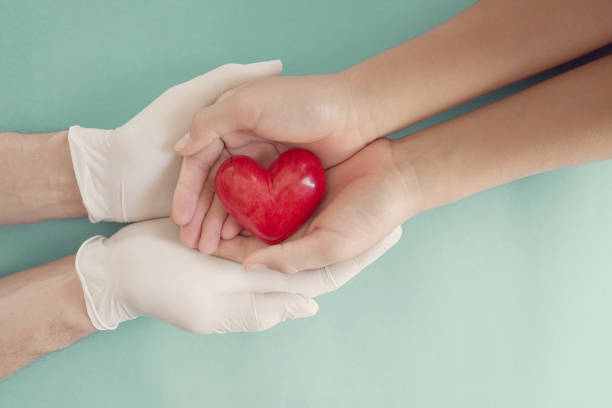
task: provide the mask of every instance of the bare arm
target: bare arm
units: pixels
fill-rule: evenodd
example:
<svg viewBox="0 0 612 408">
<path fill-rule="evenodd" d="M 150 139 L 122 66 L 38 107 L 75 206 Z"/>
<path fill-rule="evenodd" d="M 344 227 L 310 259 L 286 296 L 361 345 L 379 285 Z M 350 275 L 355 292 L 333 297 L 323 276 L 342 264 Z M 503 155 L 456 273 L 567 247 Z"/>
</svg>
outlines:
<svg viewBox="0 0 612 408">
<path fill-rule="evenodd" d="M 506 99 L 461 117 L 393 142 L 395 160 L 410 179 L 416 175 L 426 200 L 423 207 L 430 208 L 449 203 L 486 189 L 490 188 L 527 176 L 573 165 L 612 158 L 612 55 L 566 73 Z"/>
<path fill-rule="evenodd" d="M 66 131 L 52 133 L 36 134 L 0 133 L 0 209 L 0 225 L 39 221 L 48 219 L 59 218 L 81 217 L 87 214 L 82 202 L 73 169 L 68 144 Z"/>
<path fill-rule="evenodd" d="M 0 279 L 0 353 L 0 380 L 43 355 L 63 348 L 86 336 L 95 332 L 87 314 L 81 287 L 74 265 L 74 256 L 69 256 L 42 266 L 29 269 Z"/>
<path fill-rule="evenodd" d="M 205 253 L 215 253 L 223 241 L 238 239 L 241 228 L 226 212 L 214 194 L 213 182 L 216 164 L 229 154 L 242 154 L 270 162 L 279 148 L 303 147 L 315 153 L 327 170 L 344 163 L 381 137 L 472 98 L 603 46 L 612 41 L 612 2 L 608 0 L 482 0 L 443 24 L 416 38 L 336 74 L 271 78 L 253 82 L 223 95 L 216 103 L 201 110 L 196 114 L 189 133 L 174 146 L 185 159 L 175 190 L 172 217 L 182 228 L 182 241 L 186 246 L 195 247 Z M 255 256 L 244 261 L 255 261 Z M 375 155 L 371 152 L 360 156 Z"/>
<path fill-rule="evenodd" d="M 481 191 L 527 176 L 563 167 L 612 158 L 612 56 L 596 61 L 551 79 L 508 98 L 452 120 L 396 140 L 382 138 L 371 143 L 352 157 L 327 171 L 328 192 L 319 210 L 306 226 L 287 241 L 279 245 L 268 246 L 255 238 L 241 236 L 221 242 L 215 254 L 251 265 L 264 265 L 271 269 L 292 273 L 345 259 L 365 248 L 394 227 L 420 212 L 458 200 Z"/>
<path fill-rule="evenodd" d="M 387 134 L 472 98 L 569 60 L 612 42 L 612 2 L 608 0 L 577 1 L 573 0 L 481 0 L 445 23 L 416 38 L 367 60 L 346 71 L 358 92 L 365 96 L 371 114 L 365 117 L 375 123 L 377 136 Z"/>
</svg>

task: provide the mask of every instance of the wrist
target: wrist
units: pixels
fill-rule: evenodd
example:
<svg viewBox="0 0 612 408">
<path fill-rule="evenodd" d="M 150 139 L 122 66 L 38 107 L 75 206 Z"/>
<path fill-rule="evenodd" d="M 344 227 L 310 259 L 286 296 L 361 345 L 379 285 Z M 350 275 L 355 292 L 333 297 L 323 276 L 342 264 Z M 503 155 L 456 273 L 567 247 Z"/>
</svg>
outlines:
<svg viewBox="0 0 612 408">
<path fill-rule="evenodd" d="M 57 163 L 59 167 L 58 175 L 56 183 L 58 195 L 57 201 L 60 205 L 58 211 L 62 218 L 82 217 L 87 215 L 78 185 L 72 163 L 68 140 L 68 131 L 63 131 L 51 136 L 58 148 L 58 158 Z"/>
<path fill-rule="evenodd" d="M 40 335 L 35 345 L 37 353 L 44 354 L 59 350 L 96 331 L 90 321 L 85 308 L 83 293 L 74 265 L 74 256 L 69 256 L 55 261 L 48 265 L 52 269 L 47 273 L 42 273 L 39 279 L 32 283 L 28 291 L 34 299 L 40 299 L 39 308 L 50 312 L 48 321 L 54 322 L 47 326 L 43 325 L 44 330 L 39 330 Z M 46 312 L 39 310 L 39 314 L 43 317 Z"/>
<path fill-rule="evenodd" d="M 0 133 L 0 188 L 3 199 L 3 211 L 0 215 L 0 224 L 9 224 L 40 221 L 58 218 L 70 218 L 86 215 L 72 166 L 66 131 L 52 133 L 37 134 Z"/>
<path fill-rule="evenodd" d="M 407 188 L 411 197 L 406 197 L 406 202 L 414 201 L 413 192 L 417 191 L 420 196 L 418 201 L 419 205 L 414 209 L 408 209 L 406 219 L 418 213 L 444 205 L 452 201 L 453 193 L 449 188 L 450 184 L 448 175 L 447 160 L 448 151 L 445 143 L 436 143 L 433 137 L 428 137 L 421 132 L 391 141 L 392 159 L 395 166 L 398 170 L 403 183 Z"/>
<path fill-rule="evenodd" d="M 357 127 L 365 145 L 370 143 L 375 140 L 388 134 L 388 124 L 391 120 L 393 113 L 391 109 L 385 109 L 384 104 L 381 99 L 372 89 L 377 87 L 376 79 L 368 76 L 366 70 L 362 69 L 360 65 L 356 65 L 338 73 L 332 74 L 341 87 L 349 102 Z"/>
<path fill-rule="evenodd" d="M 63 348 L 95 331 L 86 314 L 82 291 L 74 267 L 74 257 L 70 256 L 48 264 L 16 273 L 0 280 L 0 319 L 3 329 L 0 338 L 0 379 L 37 358 L 43 355 Z"/>
</svg>

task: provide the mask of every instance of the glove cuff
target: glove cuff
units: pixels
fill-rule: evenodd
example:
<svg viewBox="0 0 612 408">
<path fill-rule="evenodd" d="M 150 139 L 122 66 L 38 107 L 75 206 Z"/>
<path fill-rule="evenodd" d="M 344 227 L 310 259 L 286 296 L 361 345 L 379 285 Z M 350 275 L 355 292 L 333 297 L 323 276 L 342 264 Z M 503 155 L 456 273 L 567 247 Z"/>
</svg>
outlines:
<svg viewBox="0 0 612 408">
<path fill-rule="evenodd" d="M 69 128 L 68 137 L 69 145 L 75 176 L 80 190 L 83 203 L 88 213 L 89 220 L 93 223 L 101 221 L 124 221 L 126 215 L 121 211 L 122 205 L 121 186 L 108 186 L 100 175 L 110 174 L 108 167 L 109 143 L 110 137 L 114 131 L 110 130 L 87 128 L 73 126 Z M 112 208 L 119 204 L 120 208 Z"/>
<path fill-rule="evenodd" d="M 116 298 L 113 292 L 114 286 L 107 271 L 107 263 L 108 259 L 107 248 L 105 244 L 105 237 L 99 235 L 86 240 L 78 250 L 75 263 L 75 267 L 82 286 L 88 315 L 94 327 L 99 330 L 114 330 L 122 322 L 138 317 L 138 315 L 132 312 Z"/>
</svg>

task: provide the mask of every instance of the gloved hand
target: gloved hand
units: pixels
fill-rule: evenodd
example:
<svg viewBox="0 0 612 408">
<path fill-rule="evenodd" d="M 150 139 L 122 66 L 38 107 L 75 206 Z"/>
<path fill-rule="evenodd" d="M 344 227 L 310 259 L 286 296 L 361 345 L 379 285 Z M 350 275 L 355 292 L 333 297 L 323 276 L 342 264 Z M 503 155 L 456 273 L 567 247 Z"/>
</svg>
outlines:
<svg viewBox="0 0 612 408">
<path fill-rule="evenodd" d="M 239 264 L 207 255 L 185 247 L 180 243 L 179 228 L 170 219 L 166 218 L 132 224 L 122 229 L 110 238 L 95 236 L 84 242 L 76 255 L 76 267 L 83 289 L 88 314 L 94 326 L 99 330 L 114 329 L 121 322 L 141 316 L 150 316 L 187 330 L 199 333 L 216 333 L 265 330 L 285 320 L 314 315 L 318 309 L 314 297 L 337 289 L 378 258 L 398 241 L 401 235 L 400 227 L 364 253 L 352 259 L 317 270 L 301 271 L 293 276 L 267 270 L 246 273 Z"/>
<path fill-rule="evenodd" d="M 189 129 L 194 115 L 199 109 L 214 103 L 221 94 L 228 90 L 252 80 L 279 74 L 283 66 L 278 60 L 245 65 L 233 64 L 224 65 L 189 81 L 170 88 L 126 124 L 113 130 L 92 129 L 71 126 L 68 137 L 74 170 L 83 201 L 92 222 L 105 221 L 127 222 L 168 216 L 171 210 L 172 198 L 181 165 L 181 158 L 174 153 L 173 146 Z"/>
</svg>

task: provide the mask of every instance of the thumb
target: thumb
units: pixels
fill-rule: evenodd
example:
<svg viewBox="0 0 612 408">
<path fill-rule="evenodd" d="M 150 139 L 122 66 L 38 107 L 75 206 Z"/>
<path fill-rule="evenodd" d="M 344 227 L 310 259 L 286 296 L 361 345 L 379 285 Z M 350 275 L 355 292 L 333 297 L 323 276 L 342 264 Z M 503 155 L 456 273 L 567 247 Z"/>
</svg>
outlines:
<svg viewBox="0 0 612 408">
<path fill-rule="evenodd" d="M 402 232 L 401 227 L 397 227 L 393 232 L 364 252 L 347 260 L 317 269 L 311 270 L 305 270 L 291 276 L 287 276 L 283 283 L 283 290 L 301 294 L 311 297 L 316 297 L 333 291 L 341 287 L 369 265 L 374 262 L 399 241 Z"/>
<path fill-rule="evenodd" d="M 247 256 L 243 263 L 247 271 L 258 270 L 263 265 L 270 269 L 279 271 L 288 274 L 293 274 L 301 270 L 310 269 L 315 269 L 344 260 L 367 248 L 356 247 L 334 232 L 323 229 L 317 229 L 307 235 L 298 239 L 263 248 Z"/>
<path fill-rule="evenodd" d="M 312 299 L 298 294 L 282 293 L 268 293 L 262 294 L 258 293 L 253 295 L 254 321 L 254 325 L 253 329 L 259 331 L 268 329 L 284 321 L 313 316 L 318 312 L 318 304 Z"/>
<path fill-rule="evenodd" d="M 229 64 L 218 68 L 185 84 L 196 89 L 207 89 L 211 83 L 218 88 L 213 92 L 208 92 L 215 97 L 205 105 L 209 105 L 197 112 L 193 118 L 190 132 L 177 142 L 174 147 L 177 153 L 184 156 L 190 156 L 205 148 L 213 141 L 228 133 L 252 126 L 257 116 L 257 107 L 231 97 L 220 99 L 218 97 L 244 83 L 265 77 L 277 75 L 282 71 L 282 63 L 278 60 L 245 65 Z M 218 102 L 210 105 L 214 100 Z"/>
<path fill-rule="evenodd" d="M 230 97 L 206 107 L 198 111 L 193 118 L 190 131 L 174 145 L 174 149 L 179 155 L 186 156 L 190 156 L 200 151 L 208 146 L 216 139 L 222 138 L 226 134 L 236 131 L 250 128 L 256 120 L 258 115 L 257 108 L 234 98 Z"/>
<path fill-rule="evenodd" d="M 250 81 L 280 74 L 282 70 L 282 62 L 279 60 L 272 60 L 242 65 L 243 64 L 225 64 L 214 69 L 177 86 L 177 88 L 190 93 L 195 97 L 199 98 L 199 107 L 206 106 L 214 102 L 219 96 L 236 87 Z"/>
</svg>

